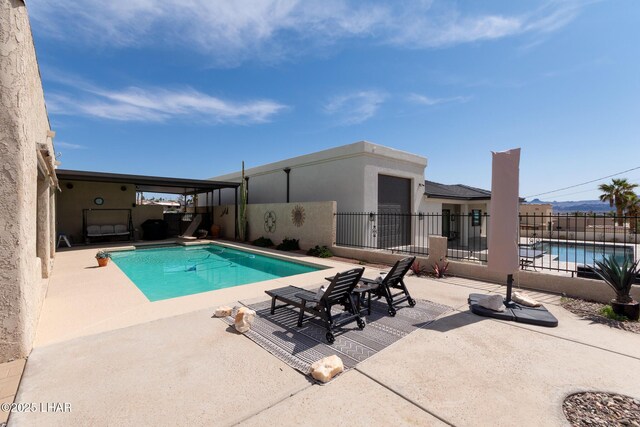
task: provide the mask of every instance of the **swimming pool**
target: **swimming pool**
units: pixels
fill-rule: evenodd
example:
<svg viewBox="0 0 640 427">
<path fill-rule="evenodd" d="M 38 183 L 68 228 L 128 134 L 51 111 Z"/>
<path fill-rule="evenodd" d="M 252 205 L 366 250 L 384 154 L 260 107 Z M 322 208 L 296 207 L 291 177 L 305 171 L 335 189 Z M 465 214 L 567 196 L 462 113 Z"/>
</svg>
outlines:
<svg viewBox="0 0 640 427">
<path fill-rule="evenodd" d="M 323 267 L 307 265 L 217 245 L 210 244 L 199 246 L 188 246 L 166 247 L 116 252 L 111 253 L 113 261 L 143 293 L 151 301 L 156 301 L 252 283 L 267 280 L 311 272 L 323 269 Z"/>
<path fill-rule="evenodd" d="M 619 263 L 623 263 L 625 258 L 632 260 L 634 259 L 634 251 L 632 247 L 628 247 L 590 244 L 574 244 L 559 242 L 539 242 L 534 245 L 534 249 L 545 251 L 545 256 L 549 254 L 556 257 L 556 261 L 593 265 L 595 260 L 602 261 L 606 255 L 608 257 L 613 255 Z"/>
</svg>

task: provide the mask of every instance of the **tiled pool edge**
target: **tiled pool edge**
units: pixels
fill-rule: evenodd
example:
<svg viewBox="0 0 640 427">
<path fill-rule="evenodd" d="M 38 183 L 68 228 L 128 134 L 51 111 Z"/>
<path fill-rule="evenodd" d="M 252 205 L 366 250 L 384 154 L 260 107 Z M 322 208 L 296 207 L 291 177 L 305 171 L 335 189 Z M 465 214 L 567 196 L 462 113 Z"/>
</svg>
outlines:
<svg viewBox="0 0 640 427">
<path fill-rule="evenodd" d="M 243 244 L 234 244 L 230 242 L 215 240 L 201 242 L 201 241 L 194 242 L 190 241 L 177 241 L 174 243 L 161 243 L 156 245 L 152 243 L 148 243 L 112 248 L 104 248 L 98 249 L 107 252 L 120 252 L 134 250 L 141 250 L 158 248 L 176 246 L 202 246 L 213 245 L 222 246 L 237 250 L 252 252 L 268 257 L 296 263 L 316 268 L 322 269 L 331 268 L 324 265 L 300 259 L 296 256 L 281 251 L 277 251 Z M 311 256 L 296 254 L 305 257 Z"/>
</svg>

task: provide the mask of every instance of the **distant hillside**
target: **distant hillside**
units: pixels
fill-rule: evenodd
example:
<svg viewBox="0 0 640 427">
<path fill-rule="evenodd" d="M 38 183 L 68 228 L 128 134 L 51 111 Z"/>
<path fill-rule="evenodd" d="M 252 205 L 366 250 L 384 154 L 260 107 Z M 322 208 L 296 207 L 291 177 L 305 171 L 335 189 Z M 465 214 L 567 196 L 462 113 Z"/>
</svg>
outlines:
<svg viewBox="0 0 640 427">
<path fill-rule="evenodd" d="M 554 214 L 555 213 L 586 212 L 607 213 L 615 209 L 610 207 L 608 202 L 602 202 L 598 200 L 568 201 L 564 201 L 560 202 L 556 201 L 542 201 L 538 199 L 535 199 L 527 203 L 546 203 L 552 205 Z"/>
</svg>

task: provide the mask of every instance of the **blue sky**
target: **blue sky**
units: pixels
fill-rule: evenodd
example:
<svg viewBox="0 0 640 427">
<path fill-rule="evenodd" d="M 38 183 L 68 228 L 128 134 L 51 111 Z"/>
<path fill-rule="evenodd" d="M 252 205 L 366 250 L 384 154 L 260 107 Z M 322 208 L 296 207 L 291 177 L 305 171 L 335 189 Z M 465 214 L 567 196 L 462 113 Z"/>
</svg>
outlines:
<svg viewBox="0 0 640 427">
<path fill-rule="evenodd" d="M 243 159 L 248 167 L 362 140 L 366 140 L 428 157 L 427 179 L 490 188 L 491 151 L 522 147 L 521 195 L 528 196 L 640 166 L 640 3 L 634 0 L 572 1 L 324 1 L 266 0 L 262 1 L 150 0 L 60 2 L 49 0 L 32 0 L 28 4 L 49 114 L 63 168 L 196 178 L 205 178 L 238 170 Z M 594 184 L 541 197 L 550 200 L 578 200 L 598 197 Z M 640 183 L 640 169 L 625 176 Z"/>
</svg>

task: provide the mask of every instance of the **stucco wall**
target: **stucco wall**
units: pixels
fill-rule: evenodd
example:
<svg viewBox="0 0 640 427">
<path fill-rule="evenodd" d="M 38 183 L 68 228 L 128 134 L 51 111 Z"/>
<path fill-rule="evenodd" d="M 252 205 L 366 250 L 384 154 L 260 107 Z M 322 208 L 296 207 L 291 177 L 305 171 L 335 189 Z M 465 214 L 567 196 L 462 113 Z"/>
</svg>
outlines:
<svg viewBox="0 0 640 427">
<path fill-rule="evenodd" d="M 583 299 L 607 303 L 615 296 L 613 290 L 601 280 L 596 280 L 550 274 L 519 270 L 514 275 L 514 285 L 530 289 L 550 292 Z M 471 263 L 450 261 L 450 272 L 458 276 L 506 284 L 506 277 L 492 272 L 486 266 Z M 634 285 L 630 291 L 635 300 L 640 300 L 640 286 Z"/>
<path fill-rule="evenodd" d="M 514 276 L 514 286 L 523 288 L 548 292 L 579 298 L 607 303 L 615 296 L 613 292 L 603 281 L 579 278 L 574 278 L 528 271 L 519 271 Z M 506 286 L 506 277 L 490 272 L 486 266 L 449 260 L 449 273 L 456 276 L 502 284 Z M 392 254 L 388 252 L 375 251 L 335 246 L 331 250 L 335 255 L 375 263 L 382 263 L 391 264 L 409 255 L 397 254 Z M 640 300 L 640 286 L 634 285 L 631 291 L 632 297 L 636 300 Z M 429 266 L 433 264 L 432 260 L 418 255 L 417 260 L 420 264 Z"/>
<path fill-rule="evenodd" d="M 38 154 L 38 143 L 44 144 L 53 153 L 52 139 L 48 134 L 50 129 L 32 36 L 26 9 L 22 1 L 14 0 L 0 0 L 0 152 L 2 159 L 2 169 L 0 175 L 0 362 L 26 356 L 30 351 L 42 303 L 46 290 L 46 280 L 42 280 L 43 269 L 52 263 L 50 259 L 41 260 L 46 264 L 43 268 L 36 252 L 37 212 L 48 209 L 48 205 L 37 208 Z M 50 176 L 44 176 L 46 186 L 53 184 Z"/>
<path fill-rule="evenodd" d="M 552 214 L 552 204 L 529 204 L 521 203 L 519 206 L 519 214 L 522 215 L 539 215 L 537 216 L 544 215 L 548 216 Z"/>
<path fill-rule="evenodd" d="M 331 247 L 335 241 L 335 222 L 336 202 L 301 202 L 299 203 L 285 203 L 251 204 L 247 206 L 247 215 L 249 236 L 248 240 L 252 241 L 261 237 L 269 238 L 277 245 L 285 238 L 299 239 L 299 243 L 302 249 L 308 249 L 316 245 Z M 234 206 L 215 206 L 214 211 L 214 223 L 222 226 L 222 237 L 233 239 L 235 230 L 234 215 Z M 296 225 L 292 218 L 294 209 L 302 210 L 304 214 L 304 220 L 302 224 Z M 227 208 L 229 213 L 223 214 Z"/>
<path fill-rule="evenodd" d="M 136 190 L 134 184 L 123 184 L 75 181 L 60 181 L 61 191 L 58 195 L 57 206 L 57 230 L 66 234 L 76 243 L 83 242 L 83 232 L 82 228 L 83 214 L 83 209 L 94 209 L 88 215 L 88 225 L 111 225 L 122 224 L 127 225 L 127 213 L 123 211 L 103 211 L 99 209 L 131 209 L 134 229 L 139 229 L 141 223 L 148 219 L 162 219 L 164 207 L 160 206 L 148 205 L 134 207 L 136 199 Z M 98 196 L 104 199 L 104 204 L 100 206 L 96 205 L 94 201 Z M 72 188 L 68 188 L 71 183 Z"/>
<path fill-rule="evenodd" d="M 214 206 L 214 214 L 213 223 L 217 225 L 221 226 L 221 237 L 229 239 L 235 239 L 235 205 L 223 205 L 221 206 Z"/>
<path fill-rule="evenodd" d="M 284 238 L 290 238 L 299 239 L 300 249 L 308 249 L 316 245 L 331 247 L 335 240 L 335 216 L 336 202 L 305 202 L 304 203 L 274 204 L 253 204 L 248 206 L 249 240 L 254 240 L 263 236 L 269 238 L 276 244 L 280 243 Z M 304 212 L 304 222 L 298 226 L 293 221 L 292 216 L 295 209 Z M 276 218 L 274 227 L 265 226 L 266 216 L 270 213 Z"/>
</svg>

